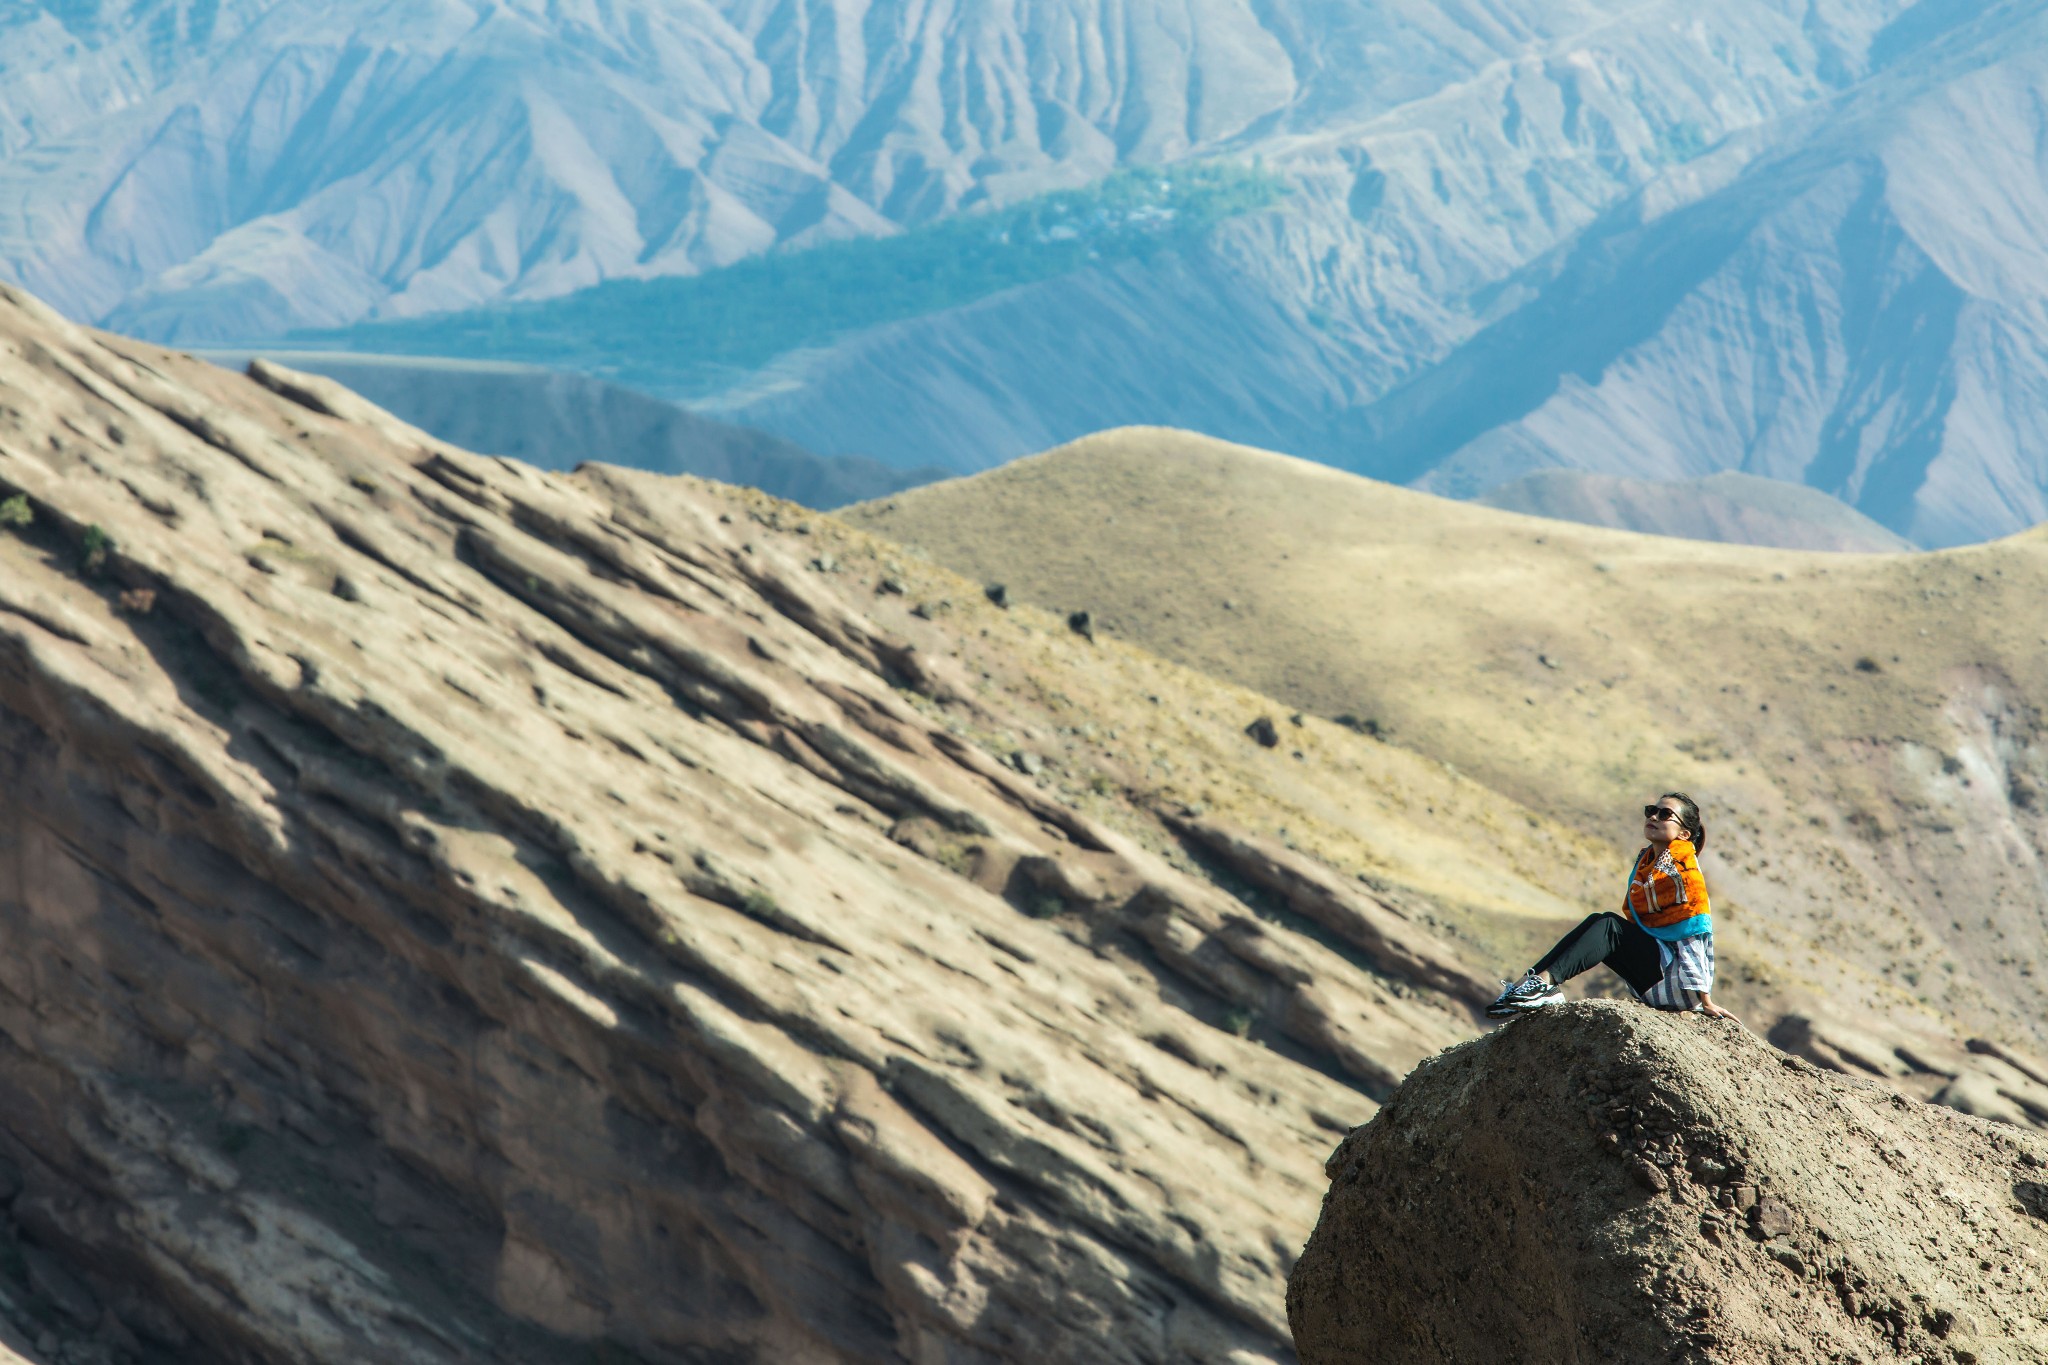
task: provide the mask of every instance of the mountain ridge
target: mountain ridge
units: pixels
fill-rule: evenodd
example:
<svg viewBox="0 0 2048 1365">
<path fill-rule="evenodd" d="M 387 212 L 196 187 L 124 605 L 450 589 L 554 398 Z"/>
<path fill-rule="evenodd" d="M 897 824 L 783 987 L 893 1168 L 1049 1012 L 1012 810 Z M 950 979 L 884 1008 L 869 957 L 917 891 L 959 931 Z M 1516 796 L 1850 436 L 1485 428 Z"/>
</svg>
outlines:
<svg viewBox="0 0 2048 1365">
<path fill-rule="evenodd" d="M 436 362 L 431 358 L 272 351 L 265 359 L 333 379 L 401 419 L 449 443 L 484 454 L 514 457 L 544 469 L 567 470 L 590 458 L 664 474 L 685 474 L 753 487 L 808 507 L 827 508 L 883 495 L 945 475 L 941 469 L 902 470 L 857 456 L 822 457 L 768 434 L 718 422 L 631 390 L 568 372 L 500 363 Z M 231 352 L 201 352 L 202 357 L 233 369 L 244 368 L 251 356 Z"/>
<path fill-rule="evenodd" d="M 1419 1058 L 1476 1030 L 1480 944 L 1562 916 L 1580 873 L 1567 835 L 1562 866 L 1527 877 L 1443 838 L 1426 809 L 1497 821 L 1490 792 L 1320 724 L 1281 759 L 1245 739 L 1243 715 L 1273 703 L 1019 608 L 836 521 L 749 490 L 589 463 L 568 475 L 454 449 L 324 379 L 257 361 L 246 374 L 69 323 L 26 294 L 0 292 L 0 935 L 0 960 L 0 1320 L 34 1325 L 39 1360 L 502 1362 L 888 1360 L 940 1348 L 972 1360 L 1289 1361 L 1281 1282 L 1312 1215 L 1316 1161 Z"/>
<path fill-rule="evenodd" d="M 706 415 L 772 431 L 809 449 L 968 472 L 1118 424 L 1168 423 L 1468 495 L 1545 466 L 1691 480 L 1724 468 L 1810 484 L 1922 545 L 1980 541 L 2048 518 L 2039 412 L 2048 354 L 2035 322 L 2040 183 L 2028 110 L 2048 81 L 2048 31 L 2023 6 L 1961 7 L 1860 0 L 1799 21 L 1760 0 L 1702 15 L 1682 6 L 1499 0 L 1455 15 L 1405 0 L 1202 6 L 1148 0 L 1127 14 L 1084 0 L 994 16 L 863 0 L 856 25 L 816 0 L 765 10 L 730 4 L 679 12 L 473 0 L 430 15 L 387 1 L 108 2 L 12 19 L 0 75 L 0 264 L 74 315 L 171 340 L 254 340 L 704 273 L 825 242 L 909 234 L 1149 166 L 1248 161 L 1292 187 L 1283 208 L 1225 222 L 1144 262 L 1103 260 L 999 295 L 804 343 L 691 394 Z M 617 368 L 567 351 L 543 362 Z"/>
<path fill-rule="evenodd" d="M 1494 487 L 1472 500 L 1487 506 L 1539 516 L 1662 535 L 1784 548 L 1865 552 L 1910 551 L 1915 545 L 1825 494 L 1805 486 L 1725 470 L 1694 481 L 1668 482 L 1549 468 Z"/>
</svg>

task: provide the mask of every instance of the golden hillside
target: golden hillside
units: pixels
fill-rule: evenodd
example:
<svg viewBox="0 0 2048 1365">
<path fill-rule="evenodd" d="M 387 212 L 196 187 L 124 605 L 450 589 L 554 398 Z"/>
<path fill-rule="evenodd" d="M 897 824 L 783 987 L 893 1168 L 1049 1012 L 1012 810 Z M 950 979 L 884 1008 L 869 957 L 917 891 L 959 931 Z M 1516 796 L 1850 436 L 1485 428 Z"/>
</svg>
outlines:
<svg viewBox="0 0 2048 1365">
<path fill-rule="evenodd" d="M 2036 531 L 1995 544 L 1933 554 L 1849 556 L 1683 541 L 1543 520 L 1436 498 L 1285 457 L 1160 428 L 1113 431 L 991 472 L 846 510 L 844 518 L 1056 613 L 1086 609 L 1115 636 L 1330 719 L 1349 715 L 1392 742 L 1358 748 L 1427 756 L 1597 843 L 1616 883 L 1636 834 L 1634 806 L 1663 789 L 1684 788 L 1704 803 L 1711 832 L 1705 864 L 1723 922 L 1722 951 L 1742 959 L 1747 1002 L 1773 1019 L 1826 1008 L 1899 1022 L 1940 1016 L 1964 1030 L 2042 1042 L 2043 978 L 2037 965 L 2048 931 L 2041 850 L 2048 845 L 2048 760 L 2039 733 L 2048 690 L 2048 537 Z M 1440 837 L 1485 845 L 1502 866 L 1525 870 L 1557 856 L 1535 839 L 1441 820 Z M 1893 1043 L 1858 1050 L 1869 1069 L 1910 1076 Z"/>
</svg>

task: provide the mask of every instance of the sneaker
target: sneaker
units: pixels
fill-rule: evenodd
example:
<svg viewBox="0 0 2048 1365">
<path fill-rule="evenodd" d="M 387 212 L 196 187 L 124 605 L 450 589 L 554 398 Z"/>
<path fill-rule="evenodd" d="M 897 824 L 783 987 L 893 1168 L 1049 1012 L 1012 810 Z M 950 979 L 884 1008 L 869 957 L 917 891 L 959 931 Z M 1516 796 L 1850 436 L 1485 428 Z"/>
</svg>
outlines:
<svg viewBox="0 0 2048 1365">
<path fill-rule="evenodd" d="M 1502 993 L 1484 1011 L 1488 1017 L 1504 1018 L 1538 1009 L 1562 999 L 1562 992 L 1559 987 L 1548 983 L 1533 972 L 1514 982 L 1503 981 Z"/>
</svg>

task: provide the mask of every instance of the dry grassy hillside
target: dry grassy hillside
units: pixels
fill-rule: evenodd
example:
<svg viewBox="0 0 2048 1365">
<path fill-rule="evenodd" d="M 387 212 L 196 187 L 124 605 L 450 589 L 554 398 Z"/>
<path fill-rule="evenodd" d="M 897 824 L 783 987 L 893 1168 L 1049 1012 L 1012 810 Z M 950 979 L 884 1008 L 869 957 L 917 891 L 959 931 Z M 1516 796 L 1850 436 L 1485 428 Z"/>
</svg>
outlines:
<svg viewBox="0 0 2048 1365">
<path fill-rule="evenodd" d="M 1607 882 L 1604 845 L 1554 815 L 1515 804 L 1446 763 L 1399 746 L 1376 744 L 1329 720 L 1295 711 L 1261 693 L 1101 634 L 1089 639 L 1060 616 L 1026 605 L 1000 607 L 988 600 L 984 586 L 882 538 L 747 489 L 704 487 L 747 508 L 749 517 L 815 552 L 809 563 L 829 566 L 828 582 L 852 595 L 875 621 L 933 656 L 957 661 L 984 708 L 945 707 L 906 698 L 1054 797 L 1183 867 L 1221 874 L 1258 910 L 1280 902 L 1221 866 L 1194 830 L 1252 830 L 1401 906 L 1423 923 L 1452 936 L 1474 972 L 1517 960 Z M 1244 733 L 1260 717 L 1273 721 L 1279 744 L 1264 748 Z M 1547 855 L 1515 866 L 1499 850 L 1519 840 Z"/>
<path fill-rule="evenodd" d="M 1361 750 L 1434 758 L 1498 794 L 1497 809 L 1553 817 L 1600 848 L 1587 902 L 1605 904 L 1639 828 L 1629 814 L 1640 801 L 1670 787 L 1691 791 L 1709 811 L 1708 870 L 1732 991 L 1786 1042 L 1967 1106 L 2020 1118 L 2019 1086 L 1995 1096 L 1905 1036 L 1935 1026 L 2039 1047 L 2048 1005 L 2039 958 L 2048 939 L 2048 799 L 2041 716 L 2048 699 L 2048 533 L 1938 554 L 1849 556 L 1681 541 L 1537 519 L 1432 497 L 1280 456 L 1157 428 L 1115 431 L 982 475 L 847 510 L 846 519 L 1057 613 L 1086 608 L 1117 636 L 1327 718 L 1349 716 L 1387 741 Z M 1498 866 L 1530 874 L 1559 855 L 1511 827 L 1479 829 L 1432 822 L 1444 840 L 1480 844 Z"/>
</svg>

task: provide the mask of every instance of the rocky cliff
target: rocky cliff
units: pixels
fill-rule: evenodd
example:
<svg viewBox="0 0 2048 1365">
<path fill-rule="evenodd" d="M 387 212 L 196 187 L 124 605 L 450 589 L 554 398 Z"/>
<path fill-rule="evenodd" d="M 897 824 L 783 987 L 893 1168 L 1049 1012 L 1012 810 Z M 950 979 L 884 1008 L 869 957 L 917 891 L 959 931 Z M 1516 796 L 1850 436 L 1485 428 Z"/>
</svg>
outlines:
<svg viewBox="0 0 2048 1365">
<path fill-rule="evenodd" d="M 1590 1002 L 1551 1009 L 1423 1063 L 1380 1112 L 1332 1153 L 1323 1215 L 1289 1282 L 1289 1312 L 1304 1365 L 1632 1360 L 1750 1362 L 1892 1359 L 2020 1363 L 2048 1357 L 2048 1142 L 2037 1135 L 1919 1105 L 1768 1049 L 1737 1025 Z"/>
<path fill-rule="evenodd" d="M 446 447 L 321 379 L 258 365 L 249 377 L 77 327 L 11 290 L 0 295 L 0 1166 L 0 1311 L 43 1361 L 1279 1361 L 1291 1358 L 1281 1283 L 1313 1215 L 1316 1162 L 1418 1060 L 1474 1032 L 1483 981 L 1448 908 L 1465 896 L 1559 912 L 1560 893 L 1452 850 L 1408 885 L 1407 815 L 1390 811 L 1374 861 L 1304 829 L 1304 847 L 1232 823 L 1371 799 L 1496 819 L 1484 790 L 1316 721 L 1275 751 L 1241 733 L 1263 700 L 987 600 L 977 587 L 757 494 L 597 466 L 567 477 Z"/>
</svg>

